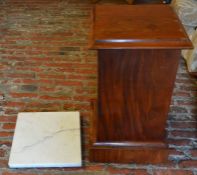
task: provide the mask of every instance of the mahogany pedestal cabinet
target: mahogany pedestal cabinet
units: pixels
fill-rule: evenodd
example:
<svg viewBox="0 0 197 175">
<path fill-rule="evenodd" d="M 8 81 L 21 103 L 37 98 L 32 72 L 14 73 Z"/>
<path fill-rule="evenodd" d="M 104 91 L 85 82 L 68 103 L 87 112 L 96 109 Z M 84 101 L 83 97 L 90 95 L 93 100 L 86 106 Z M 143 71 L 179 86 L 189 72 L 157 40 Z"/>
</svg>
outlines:
<svg viewBox="0 0 197 175">
<path fill-rule="evenodd" d="M 98 50 L 98 99 L 93 102 L 93 114 L 91 120 L 90 144 L 89 157 L 90 161 L 99 162 L 129 163 L 133 162 L 138 163 L 163 163 L 168 161 L 169 150 L 165 141 L 166 139 L 166 121 L 170 103 L 181 52 L 181 49 L 187 49 L 193 47 L 176 15 L 169 5 L 95 5 L 93 12 L 93 27 L 92 37 L 89 48 Z"/>
</svg>

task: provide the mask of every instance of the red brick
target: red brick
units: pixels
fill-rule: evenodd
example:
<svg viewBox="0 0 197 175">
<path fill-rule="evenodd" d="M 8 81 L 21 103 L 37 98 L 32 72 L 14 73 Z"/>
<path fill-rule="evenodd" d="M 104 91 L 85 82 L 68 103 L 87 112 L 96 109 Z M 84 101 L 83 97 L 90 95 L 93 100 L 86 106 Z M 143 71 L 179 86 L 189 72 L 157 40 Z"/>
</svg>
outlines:
<svg viewBox="0 0 197 175">
<path fill-rule="evenodd" d="M 81 110 L 90 110 L 91 108 L 90 104 L 77 104 L 67 103 L 65 104 L 64 105 L 64 109 L 68 109 Z"/>
<path fill-rule="evenodd" d="M 53 68 L 52 69 L 52 70 L 59 73 L 60 72 L 72 73 L 75 72 L 74 68 L 70 67 L 55 67 Z"/>
<path fill-rule="evenodd" d="M 162 170 L 155 170 L 153 171 L 153 175 L 193 175 L 192 171 L 182 170 L 171 170 L 166 169 Z"/>
<path fill-rule="evenodd" d="M 180 106 L 196 106 L 197 105 L 197 101 L 177 101 L 177 104 Z"/>
<path fill-rule="evenodd" d="M 0 131 L 0 137 L 8 137 L 13 136 L 13 132 L 8 132 Z"/>
<path fill-rule="evenodd" d="M 70 100 L 73 98 L 66 96 L 55 96 L 43 95 L 45 96 L 40 96 L 39 99 L 46 100 Z"/>
<path fill-rule="evenodd" d="M 21 71 L 29 71 L 40 72 L 43 70 L 41 68 L 35 67 L 15 67 L 16 70 Z"/>
<path fill-rule="evenodd" d="M 181 161 L 183 162 L 179 163 L 179 167 L 188 168 L 196 168 L 197 166 L 197 160 L 187 160 L 185 161 Z"/>
<path fill-rule="evenodd" d="M 72 98 L 77 101 L 85 101 L 89 102 L 91 100 L 95 98 L 96 97 L 88 96 L 77 96 Z"/>
<path fill-rule="evenodd" d="M 0 116 L 0 122 L 16 122 L 16 118 L 18 117 L 14 116 Z"/>
<path fill-rule="evenodd" d="M 8 74 L 7 73 L 6 77 L 15 78 L 34 78 L 35 76 L 35 74 L 33 73 L 15 73 L 11 74 L 12 73 Z"/>
<path fill-rule="evenodd" d="M 19 78 L 19 82 L 27 84 L 29 84 L 37 83 L 41 80 L 30 79 L 26 79 L 26 78 L 22 80 L 20 79 Z"/>
<path fill-rule="evenodd" d="M 11 129 L 15 129 L 15 123 L 4 123 L 2 128 L 5 129 L 9 130 L 9 129 L 13 130 Z"/>
<path fill-rule="evenodd" d="M 101 171 L 105 169 L 105 165 L 88 165 L 84 167 L 84 170 L 91 171 Z"/>
<path fill-rule="evenodd" d="M 38 95 L 34 93 L 10 93 L 10 96 L 13 98 L 19 98 L 26 97 L 31 98 L 39 96 Z"/>
<path fill-rule="evenodd" d="M 80 80 L 84 80 L 88 79 L 88 76 L 78 75 L 67 75 L 67 79 L 73 79 Z"/>
<path fill-rule="evenodd" d="M 85 64 L 81 64 L 77 63 L 76 65 L 76 63 L 72 65 L 74 67 L 78 69 L 83 68 L 83 71 L 86 67 L 86 70 L 96 70 L 97 66 L 96 64 L 91 64 L 87 63 Z"/>
<path fill-rule="evenodd" d="M 193 121 L 194 122 L 182 121 L 180 122 L 170 122 L 170 126 L 173 128 L 179 128 L 183 129 L 190 128 L 194 128 L 194 130 L 197 126 L 197 122 Z"/>
<path fill-rule="evenodd" d="M 7 102 L 6 105 L 8 107 L 20 107 L 25 106 L 25 103 L 23 102 L 17 102 L 9 101 L 11 102 Z"/>
<path fill-rule="evenodd" d="M 185 153 L 175 150 L 171 149 L 173 150 L 170 150 L 170 155 L 183 155 Z"/>
<path fill-rule="evenodd" d="M 39 86 L 39 89 L 37 89 L 41 92 L 55 92 L 56 88 L 57 87 L 51 87 L 43 86 Z"/>
<path fill-rule="evenodd" d="M 31 57 L 32 62 L 33 61 L 36 61 L 40 63 L 41 62 L 52 61 L 52 59 L 48 57 L 40 57 L 42 58 L 36 57 Z"/>
<path fill-rule="evenodd" d="M 45 65 L 43 66 L 50 67 L 70 67 L 73 65 L 69 63 L 45 63 Z"/>
<path fill-rule="evenodd" d="M 4 115 L 17 115 L 19 111 L 16 109 L 5 109 L 4 113 L 6 114 Z"/>
<path fill-rule="evenodd" d="M 65 75 L 61 74 L 57 75 L 59 74 L 38 74 L 37 77 L 39 78 L 43 78 L 56 79 L 65 79 Z"/>
<path fill-rule="evenodd" d="M 189 145 L 190 141 L 191 140 L 179 139 L 180 140 L 174 139 L 168 139 L 167 142 L 168 144 L 172 144 L 178 146 L 184 146 Z"/>
<path fill-rule="evenodd" d="M 7 65 L 4 63 L 5 64 L 0 63 L 0 70 L 2 71 L 8 69 L 9 69 L 9 65 Z"/>
<path fill-rule="evenodd" d="M 93 94 L 96 94 L 97 92 L 97 90 L 95 89 L 76 89 L 76 91 L 75 89 L 76 93 L 81 94 L 91 94 L 89 95 Z"/>
<path fill-rule="evenodd" d="M 94 87 L 98 85 L 99 84 L 95 81 L 91 81 L 93 82 L 87 82 L 86 86 L 93 86 Z"/>
<path fill-rule="evenodd" d="M 45 84 L 54 84 L 54 80 L 46 79 L 40 79 L 35 81 L 38 83 Z"/>
<path fill-rule="evenodd" d="M 192 157 L 196 157 L 197 159 L 197 150 L 190 150 L 190 155 L 191 153 Z"/>
<path fill-rule="evenodd" d="M 132 169 L 122 168 L 108 167 L 106 171 L 111 175 L 132 175 L 130 174 L 135 175 L 148 175 L 147 171 L 142 169 Z"/>
<path fill-rule="evenodd" d="M 176 137 L 191 138 L 196 138 L 197 134 L 196 131 L 171 131 L 172 136 Z"/>
<path fill-rule="evenodd" d="M 77 73 L 84 74 L 96 74 L 98 72 L 95 70 L 89 70 L 83 69 L 85 70 L 81 69 L 76 70 Z"/>
<path fill-rule="evenodd" d="M 61 102 L 60 104 L 58 100 L 54 101 L 56 102 L 52 101 L 51 100 L 51 104 L 47 99 L 45 103 L 33 102 L 29 103 L 26 107 L 24 111 L 25 112 L 43 112 L 52 111 L 56 111 L 61 110 L 62 112 L 61 104 Z"/>
<path fill-rule="evenodd" d="M 60 81 L 56 80 L 55 83 L 57 85 L 71 86 L 82 86 L 83 83 L 80 81 Z"/>
</svg>

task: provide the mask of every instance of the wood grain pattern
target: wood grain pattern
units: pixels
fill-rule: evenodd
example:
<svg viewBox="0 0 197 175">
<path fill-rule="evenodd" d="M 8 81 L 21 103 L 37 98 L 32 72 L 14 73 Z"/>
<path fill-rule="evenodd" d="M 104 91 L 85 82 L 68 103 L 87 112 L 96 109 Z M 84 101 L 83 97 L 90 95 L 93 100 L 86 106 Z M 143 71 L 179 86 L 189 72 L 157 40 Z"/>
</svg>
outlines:
<svg viewBox="0 0 197 175">
<path fill-rule="evenodd" d="M 147 141 L 162 141 L 165 137 L 165 131 L 166 119 L 169 108 L 176 73 L 177 69 L 180 52 L 179 50 L 133 50 L 99 50 L 99 60 L 98 58 L 99 67 L 98 110 L 98 115 L 99 119 L 97 122 L 97 142 L 113 141 Z"/>
<path fill-rule="evenodd" d="M 170 154 L 171 150 L 165 149 L 158 149 L 154 148 L 152 149 L 148 149 L 145 147 L 140 149 L 138 148 L 132 148 L 134 149 L 126 148 L 115 148 L 113 147 L 109 148 L 103 147 L 92 147 L 90 150 L 90 161 L 100 162 L 104 162 L 123 163 L 150 163 L 154 164 L 159 163 L 169 163 L 168 156 Z"/>
</svg>

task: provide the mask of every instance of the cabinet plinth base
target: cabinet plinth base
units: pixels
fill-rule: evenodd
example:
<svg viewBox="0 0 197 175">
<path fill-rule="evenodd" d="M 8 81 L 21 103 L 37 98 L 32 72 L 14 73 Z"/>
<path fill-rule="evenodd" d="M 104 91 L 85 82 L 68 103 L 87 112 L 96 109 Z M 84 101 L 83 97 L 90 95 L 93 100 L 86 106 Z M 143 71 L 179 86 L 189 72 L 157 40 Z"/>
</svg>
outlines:
<svg viewBox="0 0 197 175">
<path fill-rule="evenodd" d="M 142 147 L 138 148 L 128 147 L 123 148 L 117 147 L 119 148 L 107 147 L 96 146 L 91 148 L 90 149 L 90 158 L 89 156 L 90 161 L 94 162 L 113 163 L 154 163 L 152 164 L 161 163 L 169 163 L 168 156 L 171 151 L 170 149 L 164 148 L 152 148 Z"/>
</svg>

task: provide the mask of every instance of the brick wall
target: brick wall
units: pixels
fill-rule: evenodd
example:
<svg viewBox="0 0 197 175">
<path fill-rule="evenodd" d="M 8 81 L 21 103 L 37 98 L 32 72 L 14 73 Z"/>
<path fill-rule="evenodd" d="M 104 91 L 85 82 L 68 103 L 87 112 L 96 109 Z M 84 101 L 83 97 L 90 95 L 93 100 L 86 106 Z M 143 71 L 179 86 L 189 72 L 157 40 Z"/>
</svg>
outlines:
<svg viewBox="0 0 197 175">
<path fill-rule="evenodd" d="M 37 174 L 41 175 L 56 174 L 89 174 L 93 175 L 97 174 L 101 175 L 110 174 L 147 175 L 197 175 L 197 140 L 196 136 L 197 124 L 197 86 L 196 79 L 189 76 L 186 70 L 185 63 L 182 59 L 177 76 L 167 127 L 168 136 L 167 140 L 174 153 L 168 156 L 172 163 L 155 165 L 147 164 L 99 164 L 89 163 L 87 158 L 88 154 L 88 132 L 90 112 L 90 99 L 95 98 L 96 96 L 97 78 L 96 73 L 97 71 L 96 52 L 88 50 L 88 35 L 91 23 L 90 17 L 92 6 L 89 0 L 24 0 L 0 0 L 0 174 L 7 175 L 11 175 L 28 174 L 33 175 Z M 82 168 L 65 168 L 39 169 L 11 170 L 7 167 L 7 163 L 14 130 L 17 113 L 23 111 L 68 111 L 71 110 L 79 110 L 81 113 L 83 129 L 84 155 L 84 160 L 85 166 Z M 123 4 L 125 1 L 118 0 Z"/>
</svg>

